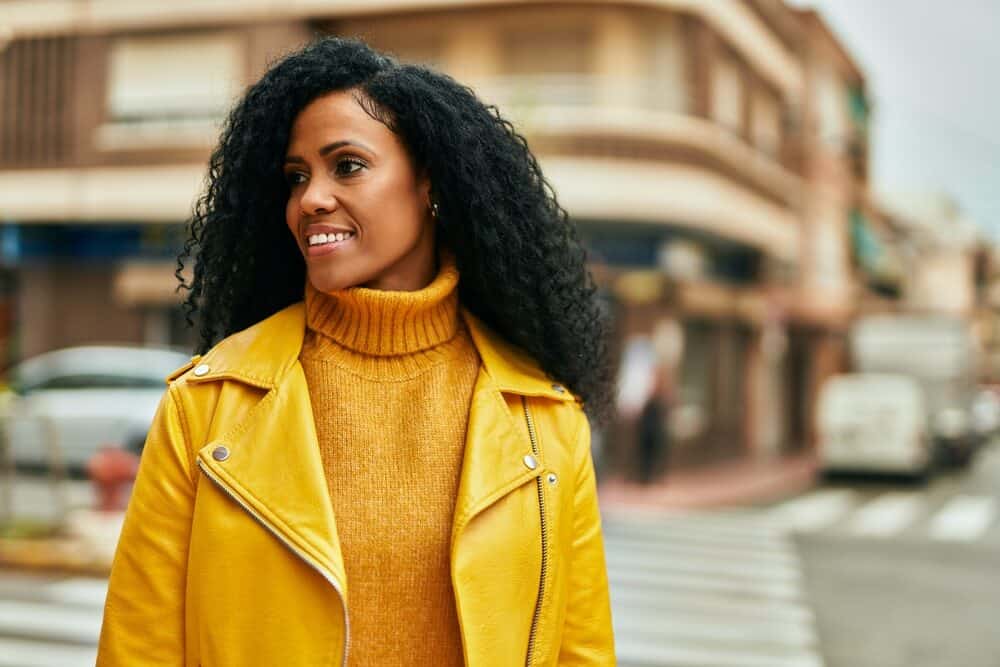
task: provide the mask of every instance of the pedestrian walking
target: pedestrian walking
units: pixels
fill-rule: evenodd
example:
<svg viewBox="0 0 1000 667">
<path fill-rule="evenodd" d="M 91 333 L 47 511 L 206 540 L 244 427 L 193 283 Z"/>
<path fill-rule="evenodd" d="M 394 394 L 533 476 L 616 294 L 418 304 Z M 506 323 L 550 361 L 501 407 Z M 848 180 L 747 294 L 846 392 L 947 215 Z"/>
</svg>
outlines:
<svg viewBox="0 0 1000 667">
<path fill-rule="evenodd" d="M 591 423 L 606 423 L 613 394 L 606 347 L 608 331 L 578 237 L 523 139 L 499 113 L 453 79 L 426 68 L 400 63 L 358 41 L 325 37 L 278 61 L 238 102 L 223 129 L 179 264 L 196 259 L 186 305 L 199 327 L 199 354 L 172 375 L 149 433 L 111 573 L 98 654 L 98 665 L 184 664 L 194 666 L 613 665 L 614 653 L 602 536 L 590 447 Z"/>
<path fill-rule="evenodd" d="M 669 419 L 672 401 L 669 381 L 665 369 L 656 369 L 653 387 L 639 415 L 637 422 L 637 445 L 638 479 L 641 484 L 649 484 L 664 474 L 669 461 L 669 448 L 670 442 Z"/>
</svg>

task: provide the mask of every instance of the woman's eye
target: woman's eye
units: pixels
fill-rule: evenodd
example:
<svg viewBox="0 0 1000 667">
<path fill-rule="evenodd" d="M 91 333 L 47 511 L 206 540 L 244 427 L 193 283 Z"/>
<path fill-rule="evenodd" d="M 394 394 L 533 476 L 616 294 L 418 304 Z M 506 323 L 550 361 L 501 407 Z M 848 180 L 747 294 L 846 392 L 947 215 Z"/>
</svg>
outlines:
<svg viewBox="0 0 1000 667">
<path fill-rule="evenodd" d="M 337 162 L 336 171 L 338 175 L 351 175 L 359 171 L 367 166 L 364 162 L 354 158 L 346 158 Z"/>
<path fill-rule="evenodd" d="M 291 186 L 298 185 L 305 182 L 306 178 L 305 174 L 298 172 L 292 172 L 285 175 L 287 183 Z"/>
</svg>

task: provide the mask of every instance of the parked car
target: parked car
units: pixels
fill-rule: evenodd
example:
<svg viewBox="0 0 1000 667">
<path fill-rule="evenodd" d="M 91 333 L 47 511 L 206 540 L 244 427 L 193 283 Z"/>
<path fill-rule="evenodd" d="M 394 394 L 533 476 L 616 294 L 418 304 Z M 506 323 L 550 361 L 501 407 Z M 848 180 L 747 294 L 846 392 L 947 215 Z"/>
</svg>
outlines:
<svg viewBox="0 0 1000 667">
<path fill-rule="evenodd" d="M 926 400 L 920 383 L 911 377 L 903 375 L 858 373 L 834 376 L 826 381 L 820 391 L 817 414 L 820 468 L 824 473 L 839 472 L 867 472 L 903 474 L 920 479 L 926 478 L 934 467 L 935 454 L 927 416 Z"/>
<path fill-rule="evenodd" d="M 46 467 L 58 456 L 69 469 L 82 469 L 90 457 L 102 446 L 108 444 L 140 451 L 165 385 L 165 377 L 175 369 L 189 361 L 189 355 L 172 349 L 119 346 L 84 346 L 57 350 L 28 359 L 11 369 L 9 380 L 14 396 L 7 402 L 3 424 L 15 465 Z"/>
</svg>

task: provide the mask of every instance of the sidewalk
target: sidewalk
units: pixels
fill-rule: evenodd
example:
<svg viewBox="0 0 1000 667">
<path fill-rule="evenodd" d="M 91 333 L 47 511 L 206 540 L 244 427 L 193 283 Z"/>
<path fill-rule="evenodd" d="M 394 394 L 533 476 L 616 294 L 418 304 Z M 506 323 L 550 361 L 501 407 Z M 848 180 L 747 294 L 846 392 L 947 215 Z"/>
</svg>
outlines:
<svg viewBox="0 0 1000 667">
<path fill-rule="evenodd" d="M 647 486 L 625 481 L 620 478 L 610 478 L 600 485 L 599 494 L 601 505 L 617 511 L 631 509 L 676 512 L 751 505 L 777 500 L 806 490 L 814 484 L 816 469 L 815 457 L 811 453 L 767 461 L 744 460 L 695 470 L 674 472 Z"/>
<path fill-rule="evenodd" d="M 5 497 L 13 506 L 4 508 L 4 514 L 13 520 L 6 530 L 15 529 L 5 537 L 0 532 L 0 569 L 48 571 L 69 574 L 107 576 L 125 512 L 100 512 L 89 509 L 97 503 L 91 482 L 84 480 L 66 480 L 56 490 L 46 478 L 19 474 L 13 479 L 13 494 Z M 28 527 L 32 533 L 42 531 L 46 536 L 17 536 L 19 527 Z"/>
</svg>

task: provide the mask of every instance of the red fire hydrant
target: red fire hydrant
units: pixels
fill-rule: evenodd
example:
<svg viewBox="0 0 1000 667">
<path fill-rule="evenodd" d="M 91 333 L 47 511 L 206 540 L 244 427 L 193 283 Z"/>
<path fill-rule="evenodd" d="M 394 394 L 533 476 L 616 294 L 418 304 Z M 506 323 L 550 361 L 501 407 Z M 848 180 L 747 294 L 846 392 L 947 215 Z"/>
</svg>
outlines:
<svg viewBox="0 0 1000 667">
<path fill-rule="evenodd" d="M 90 478 L 94 483 L 97 497 L 97 510 L 107 512 L 124 509 L 127 502 L 126 488 L 134 481 L 138 470 L 139 456 L 112 445 L 105 445 L 90 458 L 87 464 L 87 471 Z"/>
</svg>

